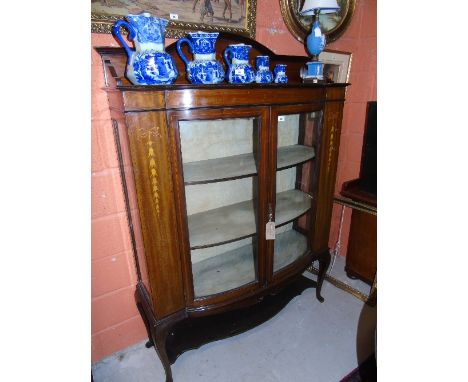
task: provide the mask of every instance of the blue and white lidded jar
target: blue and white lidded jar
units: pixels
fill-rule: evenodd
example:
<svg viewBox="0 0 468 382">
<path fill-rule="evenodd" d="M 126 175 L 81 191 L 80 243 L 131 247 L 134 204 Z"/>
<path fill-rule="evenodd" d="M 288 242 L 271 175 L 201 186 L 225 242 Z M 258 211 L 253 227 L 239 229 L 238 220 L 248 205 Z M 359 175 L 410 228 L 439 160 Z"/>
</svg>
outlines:
<svg viewBox="0 0 468 382">
<path fill-rule="evenodd" d="M 273 74 L 269 69 L 269 56 L 257 56 L 256 59 L 256 65 L 257 71 L 255 77 L 255 81 L 256 83 L 267 84 L 272 82 L 273 80 Z"/>
</svg>

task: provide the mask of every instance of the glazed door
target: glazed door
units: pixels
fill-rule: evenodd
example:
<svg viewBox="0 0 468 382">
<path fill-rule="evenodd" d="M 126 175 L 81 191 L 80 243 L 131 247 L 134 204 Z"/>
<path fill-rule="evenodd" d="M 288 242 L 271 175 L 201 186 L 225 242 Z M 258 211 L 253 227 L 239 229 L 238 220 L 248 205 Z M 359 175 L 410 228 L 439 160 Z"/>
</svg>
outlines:
<svg viewBox="0 0 468 382">
<path fill-rule="evenodd" d="M 314 106 L 273 107 L 271 115 L 272 124 L 271 141 L 271 173 L 272 186 L 269 207 L 271 211 L 269 219 L 274 223 L 274 230 L 269 248 L 268 281 L 272 282 L 279 281 L 290 274 L 298 271 L 299 268 L 304 268 L 310 260 L 315 207 L 316 185 L 318 180 L 316 168 L 320 129 L 322 121 L 322 108 L 319 104 Z"/>
<path fill-rule="evenodd" d="M 264 266 L 264 230 L 258 229 L 266 224 L 267 176 L 267 162 L 269 113 L 267 108 L 177 111 L 169 113 L 172 141 L 176 150 L 175 160 L 177 164 L 179 220 L 180 232 L 184 232 L 183 251 L 185 270 L 186 293 L 189 298 L 188 304 L 195 308 L 208 305 L 216 305 L 256 290 L 265 283 Z"/>
</svg>

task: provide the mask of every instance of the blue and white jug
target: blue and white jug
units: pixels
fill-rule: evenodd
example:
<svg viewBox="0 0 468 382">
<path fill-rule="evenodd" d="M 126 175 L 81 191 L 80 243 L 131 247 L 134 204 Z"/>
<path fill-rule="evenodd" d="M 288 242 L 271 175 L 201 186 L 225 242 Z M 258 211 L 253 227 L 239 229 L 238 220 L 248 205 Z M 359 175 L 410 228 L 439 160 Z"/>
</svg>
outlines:
<svg viewBox="0 0 468 382">
<path fill-rule="evenodd" d="M 224 58 L 228 67 L 226 77 L 229 83 L 234 84 L 245 84 L 253 82 L 255 79 L 255 74 L 253 69 L 249 62 L 249 52 L 252 46 L 243 44 L 233 44 L 228 46 L 224 52 Z M 231 60 L 229 59 L 229 55 L 231 55 Z"/>
<path fill-rule="evenodd" d="M 160 85 L 173 83 L 177 78 L 178 72 L 172 57 L 164 51 L 165 31 L 168 21 L 164 19 L 151 16 L 151 14 L 145 12 L 138 15 L 129 14 L 126 18 L 129 21 L 121 20 L 117 21 L 114 25 L 112 31 L 126 51 L 128 57 L 126 69 L 126 76 L 133 85 Z M 130 49 L 120 34 L 120 27 L 122 26 L 129 30 L 128 39 L 134 41 L 135 50 Z"/>
<path fill-rule="evenodd" d="M 179 55 L 186 66 L 187 76 L 188 80 L 194 84 L 217 84 L 223 81 L 225 73 L 222 64 L 216 60 L 216 52 L 215 45 L 219 33 L 217 32 L 210 33 L 197 31 L 199 32 L 194 32 L 188 33 L 190 39 L 184 38 L 178 40 L 176 47 Z M 188 61 L 180 47 L 182 43 L 187 43 L 194 58 L 194 61 Z"/>
<path fill-rule="evenodd" d="M 277 64 L 274 69 L 274 73 L 275 77 L 274 82 L 280 84 L 285 84 L 288 82 L 288 78 L 286 74 L 286 64 Z"/>
<path fill-rule="evenodd" d="M 269 66 L 269 56 L 257 56 L 256 59 L 256 65 L 257 71 L 255 77 L 255 81 L 256 83 L 267 84 L 272 82 L 273 80 L 273 73 L 270 71 Z"/>
</svg>

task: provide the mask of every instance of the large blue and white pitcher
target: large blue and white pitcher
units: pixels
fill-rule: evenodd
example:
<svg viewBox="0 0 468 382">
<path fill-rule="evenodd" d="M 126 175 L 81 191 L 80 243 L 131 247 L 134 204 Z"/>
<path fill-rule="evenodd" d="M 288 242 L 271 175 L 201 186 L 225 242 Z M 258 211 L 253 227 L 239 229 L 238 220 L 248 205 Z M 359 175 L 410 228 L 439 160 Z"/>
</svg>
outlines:
<svg viewBox="0 0 468 382">
<path fill-rule="evenodd" d="M 117 21 L 114 25 L 112 31 L 125 50 L 128 57 L 126 71 L 126 76 L 133 85 L 160 85 L 173 83 L 177 78 L 178 72 L 172 57 L 164 51 L 165 31 L 168 21 L 164 19 L 151 16 L 151 14 L 145 12 L 138 15 L 129 14 L 126 18 L 129 21 L 121 20 Z M 128 39 L 134 42 L 135 50 L 130 49 L 120 33 L 120 27 L 123 26 L 129 31 Z"/>
</svg>

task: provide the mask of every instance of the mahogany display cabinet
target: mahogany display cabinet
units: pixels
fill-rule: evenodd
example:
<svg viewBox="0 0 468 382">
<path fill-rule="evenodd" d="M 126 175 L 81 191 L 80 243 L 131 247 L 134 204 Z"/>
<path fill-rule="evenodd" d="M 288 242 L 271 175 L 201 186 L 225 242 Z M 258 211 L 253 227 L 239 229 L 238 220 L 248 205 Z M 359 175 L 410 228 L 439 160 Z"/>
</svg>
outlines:
<svg viewBox="0 0 468 382">
<path fill-rule="evenodd" d="M 272 316 L 306 288 L 315 287 L 317 298 L 322 301 L 321 288 L 330 260 L 328 244 L 341 124 L 346 84 L 302 84 L 298 74 L 308 57 L 279 56 L 255 41 L 242 37 L 221 33 L 217 43 L 217 59 L 222 62 L 222 53 L 229 43 L 246 43 L 252 46 L 250 56 L 253 64 L 256 55 L 269 55 L 272 67 L 279 62 L 287 64 L 288 84 L 210 85 L 191 85 L 185 78 L 185 69 L 173 43 L 165 50 L 174 57 L 180 75 L 175 84 L 164 86 L 133 86 L 124 77 L 126 58 L 124 50 L 119 48 L 97 48 L 104 64 L 108 97 L 120 161 L 130 227 L 133 219 L 128 202 L 128 189 L 135 187 L 144 251 L 137 251 L 132 235 L 139 281 L 136 288 L 136 300 L 149 334 L 148 346 L 154 345 L 166 372 L 166 381 L 172 381 L 171 365 L 182 352 L 213 340 L 237 334 L 263 322 Z M 302 275 L 315 259 L 319 261 L 319 274 L 316 282 Z M 128 145 L 133 173 L 128 182 L 122 163 Z M 142 275 L 143 262 L 148 273 Z"/>
</svg>

